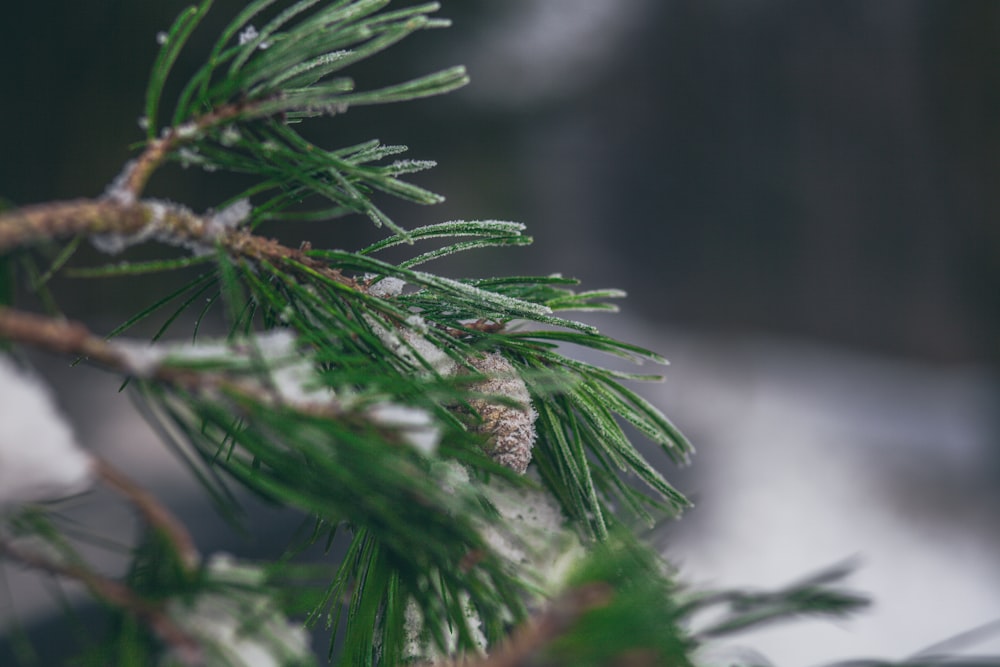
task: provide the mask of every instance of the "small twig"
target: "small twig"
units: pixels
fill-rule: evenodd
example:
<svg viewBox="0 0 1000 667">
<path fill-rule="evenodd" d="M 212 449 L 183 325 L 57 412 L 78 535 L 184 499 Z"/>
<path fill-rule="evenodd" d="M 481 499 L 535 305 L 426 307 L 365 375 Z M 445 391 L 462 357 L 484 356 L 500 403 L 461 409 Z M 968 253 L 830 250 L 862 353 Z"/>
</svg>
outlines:
<svg viewBox="0 0 1000 667">
<path fill-rule="evenodd" d="M 450 335 L 457 338 L 466 335 L 471 331 L 475 331 L 485 333 L 496 333 L 504 330 L 506 323 L 498 321 L 481 318 L 475 321 L 463 324 L 461 329 L 450 327 L 443 329 Z"/>
<path fill-rule="evenodd" d="M 118 371 L 128 372 L 127 360 L 120 350 L 106 341 L 93 335 L 83 324 L 66 320 L 52 318 L 22 311 L 6 306 L 0 306 L 0 338 L 55 352 L 86 357 L 100 364 Z"/>
<path fill-rule="evenodd" d="M 297 269 L 296 264 L 323 277 L 360 291 L 365 289 L 363 285 L 320 260 L 306 255 L 306 249 L 287 247 L 272 239 L 239 229 L 219 233 L 213 229 L 208 216 L 202 216 L 178 205 L 167 206 L 164 202 L 124 201 L 113 199 L 88 200 L 82 199 L 34 205 L 0 214 L 0 252 L 37 243 L 75 236 L 81 234 L 89 236 L 116 234 L 126 236 L 142 232 L 154 222 L 158 232 L 178 240 L 204 243 L 210 247 L 218 242 L 230 255 L 257 261 L 269 261 Z"/>
<path fill-rule="evenodd" d="M 32 569 L 79 581 L 96 597 L 114 606 L 127 611 L 146 623 L 163 641 L 172 647 L 191 665 L 201 664 L 201 647 L 198 641 L 179 626 L 165 613 L 160 605 L 152 603 L 140 597 L 127 586 L 79 565 L 60 563 L 49 559 L 40 554 L 22 549 L 7 540 L 0 538 L 0 554 Z"/>
<path fill-rule="evenodd" d="M 150 369 L 136 369 L 122 347 L 96 336 L 83 324 L 69 320 L 52 318 L 0 305 L 0 340 L 8 340 L 46 351 L 82 357 L 108 369 L 126 375 L 136 375 L 192 390 L 203 390 L 226 385 L 226 379 L 217 373 L 201 372 L 158 365 Z"/>
<path fill-rule="evenodd" d="M 91 235 L 110 233 L 133 234 L 144 228 L 150 220 L 150 213 L 146 208 L 136 205 L 129 206 L 110 200 L 77 199 L 68 201 L 52 202 L 28 206 L 0 214 L 0 252 L 41 242 L 71 237 L 81 233 Z"/>
<path fill-rule="evenodd" d="M 138 199 L 152 174 L 177 147 L 193 140 L 210 128 L 229 121 L 246 112 L 250 106 L 246 103 L 236 103 L 222 106 L 207 114 L 198 117 L 181 126 L 168 128 L 162 136 L 148 143 L 141 155 L 127 166 L 121 180 L 121 188 L 134 199 Z"/>
<path fill-rule="evenodd" d="M 95 469 L 99 478 L 108 486 L 121 494 L 133 504 L 148 524 L 161 532 L 170 542 L 188 571 L 192 571 L 197 568 L 200 562 L 200 555 L 188 530 L 173 514 L 152 495 L 106 461 L 95 457 Z"/>
</svg>

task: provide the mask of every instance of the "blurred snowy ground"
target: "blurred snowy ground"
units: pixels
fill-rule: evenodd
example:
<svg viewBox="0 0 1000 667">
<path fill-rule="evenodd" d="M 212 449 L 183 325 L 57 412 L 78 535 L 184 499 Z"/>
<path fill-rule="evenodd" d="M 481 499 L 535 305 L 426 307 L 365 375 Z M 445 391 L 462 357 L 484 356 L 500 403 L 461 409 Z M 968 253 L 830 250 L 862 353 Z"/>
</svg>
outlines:
<svg viewBox="0 0 1000 667">
<path fill-rule="evenodd" d="M 668 355 L 667 382 L 644 392 L 691 437 L 699 453 L 680 483 L 697 505 L 672 530 L 668 550 L 686 578 L 707 586 L 779 587 L 818 570 L 857 556 L 861 566 L 849 581 L 850 587 L 873 596 L 872 609 L 846 622 L 802 622 L 748 634 L 740 644 L 755 648 L 779 665 L 804 665 L 865 656 L 899 660 L 937 642 L 1000 619 L 1000 451 L 997 428 L 1000 385 L 996 378 L 974 368 L 931 366 L 872 357 L 818 345 L 772 340 L 722 340 L 681 331 L 645 331 L 636 340 Z M 990 641 L 976 645 L 977 650 L 1000 653 L 1000 626 L 995 626 Z"/>
<path fill-rule="evenodd" d="M 1000 491 L 997 487 L 996 406 L 1000 397 L 997 380 L 975 369 L 926 366 L 857 355 L 847 351 L 785 341 L 721 340 L 688 332 L 645 329 L 614 317 L 602 329 L 665 353 L 673 360 L 665 383 L 640 388 L 684 430 L 699 450 L 692 468 L 664 471 L 694 499 L 697 507 L 665 530 L 669 556 L 678 562 L 686 579 L 702 586 L 776 587 L 857 555 L 862 565 L 848 584 L 876 599 L 873 609 L 844 622 L 806 621 L 751 633 L 735 644 L 754 648 L 780 666 L 808 665 L 859 657 L 902 658 L 936 642 L 1000 618 Z M 261 534 L 249 545 L 208 510 L 207 500 L 117 389 L 117 381 L 93 370 L 46 362 L 43 370 L 55 379 L 62 401 L 85 446 L 94 447 L 164 499 L 192 527 L 202 551 L 227 550 L 246 555 L 275 552 L 298 524 L 293 516 L 255 505 Z M 0 593 L 0 622 L 15 609 L 22 622 L 37 621 L 54 610 L 43 584 L 6 566 L 10 594 Z M 75 516 L 118 540 L 128 540 L 134 525 L 127 508 L 102 492 L 76 501 Z M 976 648 L 1000 653 L 1000 635 Z M 105 567 L 113 573 L 122 562 L 103 551 Z"/>
</svg>

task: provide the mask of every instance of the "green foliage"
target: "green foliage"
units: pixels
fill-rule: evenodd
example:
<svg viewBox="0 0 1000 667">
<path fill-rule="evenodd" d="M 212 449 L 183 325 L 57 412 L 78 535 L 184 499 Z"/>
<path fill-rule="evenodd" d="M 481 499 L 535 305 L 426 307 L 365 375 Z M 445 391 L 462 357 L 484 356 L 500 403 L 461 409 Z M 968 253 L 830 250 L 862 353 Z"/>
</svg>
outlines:
<svg viewBox="0 0 1000 667">
<path fill-rule="evenodd" d="M 342 114 L 352 107 L 403 101 L 444 93 L 468 83 L 464 67 L 455 67 L 417 79 L 372 90 L 357 91 L 353 80 L 339 75 L 345 68 L 380 52 L 417 31 L 450 25 L 448 21 L 429 17 L 440 5 L 427 3 L 393 11 L 383 11 L 389 0 L 342 1 L 329 3 L 306 0 L 296 3 L 269 19 L 259 31 L 249 28 L 251 20 L 263 19 L 274 0 L 261 0 L 248 5 L 222 32 L 205 64 L 193 75 L 177 101 L 170 127 L 158 136 L 170 139 L 169 158 L 213 170 L 220 169 L 260 176 L 260 182 L 239 196 L 269 196 L 258 203 L 254 225 L 264 220 L 301 216 L 329 218 L 350 213 L 364 213 L 378 226 L 385 225 L 404 238 L 408 235 L 371 201 L 371 192 L 380 191 L 417 203 L 434 204 L 443 198 L 398 177 L 434 166 L 431 162 L 406 160 L 384 165 L 371 164 L 407 149 L 399 146 L 381 146 L 376 140 L 336 150 L 322 150 L 297 133 L 290 124 L 305 118 Z M 164 85 L 183 46 L 212 3 L 208 0 L 183 12 L 166 35 L 151 76 L 146 101 L 147 140 L 155 141 Z M 319 196 L 333 205 L 313 211 L 288 211 L 304 200 Z"/>
<path fill-rule="evenodd" d="M 638 544 L 623 530 L 618 530 L 589 556 L 569 579 L 568 586 L 570 590 L 596 584 L 608 586 L 611 600 L 585 613 L 569 632 L 552 643 L 543 654 L 546 665 L 578 665 L 588 667 L 619 664 L 624 656 L 631 656 L 636 664 L 689 666 L 693 664 L 691 656 L 695 643 L 682 623 L 682 615 L 675 601 L 679 595 L 676 586 L 665 573 L 663 564 L 648 548 Z"/>
<path fill-rule="evenodd" d="M 722 609 L 721 618 L 717 617 L 710 625 L 698 631 L 696 636 L 702 640 L 743 632 L 762 625 L 804 616 L 819 616 L 842 617 L 858 612 L 870 604 L 869 597 L 838 586 L 854 568 L 852 564 L 844 564 L 821 572 L 779 590 L 766 592 L 743 590 L 734 590 L 711 593 L 701 593 L 683 607 L 683 613 L 691 615 L 711 608 L 716 612 Z"/>
</svg>

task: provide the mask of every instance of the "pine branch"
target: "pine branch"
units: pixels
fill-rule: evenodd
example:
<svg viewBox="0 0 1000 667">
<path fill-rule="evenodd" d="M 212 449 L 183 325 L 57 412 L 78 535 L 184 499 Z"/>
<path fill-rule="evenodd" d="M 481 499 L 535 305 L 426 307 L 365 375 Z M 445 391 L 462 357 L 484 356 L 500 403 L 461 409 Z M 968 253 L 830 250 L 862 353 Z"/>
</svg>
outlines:
<svg viewBox="0 0 1000 667">
<path fill-rule="evenodd" d="M 12 541 L 0 536 L 0 556 L 16 561 L 29 568 L 80 582 L 97 598 L 113 606 L 124 610 L 149 625 L 164 642 L 183 656 L 186 664 L 195 665 L 201 664 L 202 645 L 174 622 L 164 611 L 160 605 L 148 601 L 135 594 L 130 588 L 116 581 L 107 578 L 81 565 L 55 561 L 41 554 L 24 549 Z"/>
<path fill-rule="evenodd" d="M 40 242 L 80 235 L 91 236 L 98 244 L 115 253 L 132 244 L 152 240 L 193 248 L 198 253 L 211 253 L 215 243 L 233 256 L 260 261 L 297 264 L 324 277 L 353 288 L 359 288 L 357 281 L 344 277 L 341 272 L 307 255 L 308 245 L 303 249 L 294 249 L 283 246 L 276 241 L 235 228 L 246 216 L 226 217 L 226 210 L 212 214 L 198 215 L 180 205 L 157 201 L 142 201 L 129 204 L 107 199 L 38 204 L 0 215 L 0 252 Z"/>
<path fill-rule="evenodd" d="M 386 160 L 406 149 L 373 141 L 333 150 L 317 147 L 296 132 L 295 123 L 305 118 L 339 115 L 354 106 L 398 101 L 446 92 L 466 82 L 462 67 L 366 92 L 342 75 L 343 69 L 423 29 L 445 26 L 433 2 L 386 12 L 387 0 L 298 1 L 271 13 L 274 0 L 253 1 L 223 30 L 204 65 L 180 92 L 169 125 L 159 128 L 164 87 L 178 56 L 212 3 L 207 0 L 185 11 L 163 36 L 146 95 L 146 143 L 100 198 L 36 205 L 0 214 L 0 253 L 58 239 L 88 239 L 101 251 L 115 255 L 138 243 L 161 242 L 191 250 L 194 257 L 73 270 L 79 275 L 130 276 L 203 264 L 205 272 L 134 316 L 108 335 L 113 339 L 137 322 L 160 312 L 167 314 L 154 342 L 194 304 L 222 305 L 231 328 L 228 341 L 185 347 L 104 340 L 80 325 L 0 307 L 0 339 L 86 358 L 127 377 L 155 425 L 225 510 L 228 479 L 276 503 L 296 508 L 318 521 L 317 540 L 346 524 L 352 531 L 350 550 L 310 613 L 334 624 L 346 606 L 345 659 L 357 664 L 399 661 L 409 638 L 442 655 L 499 645 L 510 625 L 527 617 L 529 601 L 547 588 L 545 564 L 536 569 L 527 562 L 554 558 L 521 532 L 531 532 L 488 478 L 504 479 L 516 490 L 532 486 L 519 475 L 535 462 L 546 491 L 558 500 L 540 531 L 571 552 L 584 548 L 574 529 L 599 539 L 609 539 L 615 503 L 647 521 L 687 503 L 636 451 L 619 422 L 631 422 L 679 462 L 691 452 L 688 443 L 660 413 L 620 383 L 643 378 L 572 360 L 555 349 L 570 343 L 631 359 L 664 361 L 652 352 L 603 336 L 592 326 L 556 315 L 566 310 L 612 310 L 618 290 L 573 292 L 574 281 L 551 276 L 452 280 L 415 268 L 451 253 L 528 244 L 522 225 L 500 221 L 455 221 L 407 231 L 395 224 L 372 201 L 376 191 L 425 205 L 442 198 L 402 179 L 434 164 L 423 160 Z M 219 209 L 199 215 L 173 202 L 141 198 L 155 171 L 173 161 L 248 174 L 254 183 Z M 265 222 L 292 219 L 322 220 L 356 212 L 391 230 L 391 237 L 356 252 L 283 245 L 256 232 Z M 135 554 L 133 585 L 168 596 L 208 594 L 174 573 L 157 570 L 158 545 L 146 544 Z M 102 467 L 104 479 L 125 493 L 191 567 L 197 555 L 185 534 L 140 491 Z M 557 606 L 505 658 L 515 662 L 561 633 L 577 612 Z M 388 247 L 442 239 L 443 243 L 394 265 L 375 256 Z M 622 472 L 634 472 L 660 497 L 649 496 L 622 482 Z M 626 595 L 629 617 L 650 600 Z M 301 203 L 314 196 L 326 200 L 322 207 L 302 210 Z M 65 251 L 48 274 L 67 264 L 73 250 Z M 578 591 L 606 590 L 583 582 Z"/>
</svg>

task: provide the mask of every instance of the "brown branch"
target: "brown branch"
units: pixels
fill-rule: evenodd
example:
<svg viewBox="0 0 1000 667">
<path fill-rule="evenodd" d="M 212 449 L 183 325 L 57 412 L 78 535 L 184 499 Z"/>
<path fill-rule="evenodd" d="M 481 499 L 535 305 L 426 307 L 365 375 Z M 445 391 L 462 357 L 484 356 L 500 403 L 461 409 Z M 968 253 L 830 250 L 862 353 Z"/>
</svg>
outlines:
<svg viewBox="0 0 1000 667">
<path fill-rule="evenodd" d="M 127 375 L 140 375 L 190 389 L 218 386 L 221 382 L 215 374 L 194 372 L 190 370 L 159 366 L 149 369 L 135 369 L 127 352 L 122 347 L 96 336 L 82 323 L 61 319 L 52 318 L 0 305 L 0 340 L 8 340 L 52 352 L 83 357 L 109 369 Z"/>
<path fill-rule="evenodd" d="M 0 338 L 55 352 L 86 357 L 104 366 L 127 373 L 128 362 L 121 350 L 100 338 L 96 337 L 81 323 L 51 318 L 21 311 L 5 306 L 0 306 Z"/>
<path fill-rule="evenodd" d="M 80 565 L 56 562 L 40 554 L 23 549 L 0 537 L 0 554 L 32 569 L 67 578 L 80 582 L 96 597 L 114 606 L 125 610 L 144 622 L 166 643 L 176 650 L 190 664 L 201 664 L 201 648 L 200 643 L 174 622 L 160 606 L 140 597 L 126 585 L 103 576 Z"/>
<path fill-rule="evenodd" d="M 287 247 L 276 240 L 257 235 L 245 230 L 219 230 L 213 226 L 211 216 L 199 215 L 180 205 L 157 201 L 126 202 L 113 199 L 88 200 L 81 199 L 34 205 L 0 214 L 0 252 L 40 242 L 79 235 L 96 236 L 115 234 L 124 237 L 149 234 L 157 239 L 179 243 L 213 245 L 218 242 L 230 255 L 258 261 L 267 261 L 292 267 L 297 263 L 328 279 L 355 289 L 364 289 L 361 284 L 320 260 L 307 255 L 308 245 L 298 249 Z"/>
<path fill-rule="evenodd" d="M 78 234 L 96 235 L 108 233 L 133 234 L 142 230 L 151 220 L 151 213 L 147 208 L 136 205 L 126 206 L 114 201 L 80 199 L 32 205 L 0 214 L 0 252 L 41 242 L 74 236 Z"/>
<path fill-rule="evenodd" d="M 134 200 L 139 198 L 153 172 L 157 169 L 170 154 L 180 146 L 193 140 L 211 128 L 229 121 L 247 112 L 250 107 L 249 103 L 235 103 L 222 106 L 183 125 L 169 128 L 162 136 L 149 142 L 141 155 L 127 165 L 119 183 L 122 193 Z"/>
</svg>

